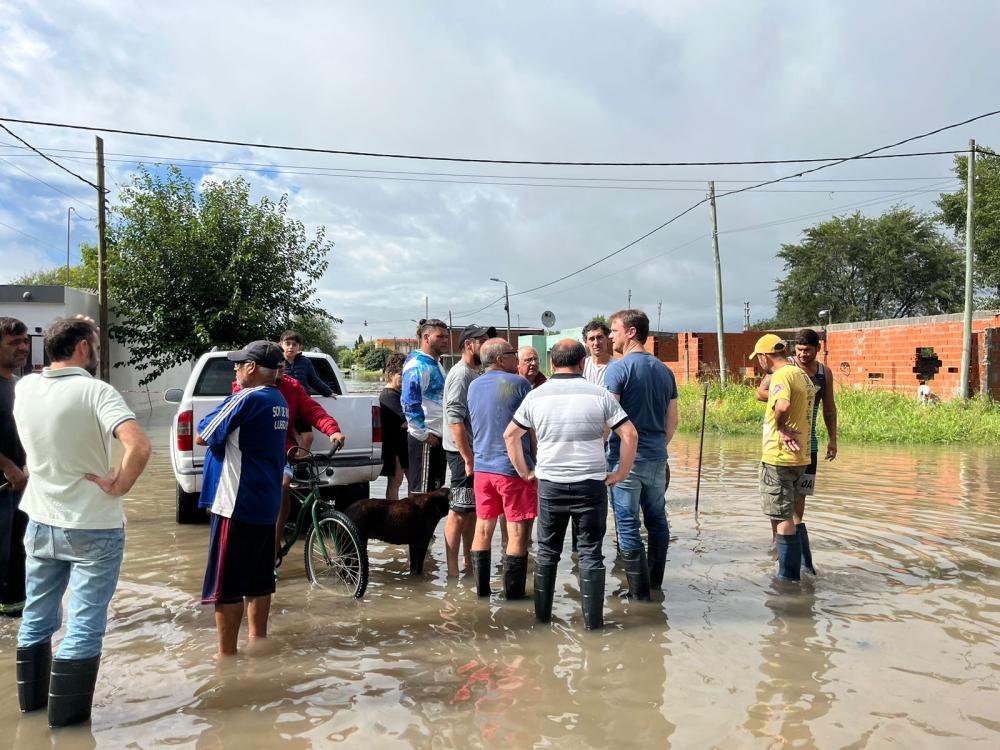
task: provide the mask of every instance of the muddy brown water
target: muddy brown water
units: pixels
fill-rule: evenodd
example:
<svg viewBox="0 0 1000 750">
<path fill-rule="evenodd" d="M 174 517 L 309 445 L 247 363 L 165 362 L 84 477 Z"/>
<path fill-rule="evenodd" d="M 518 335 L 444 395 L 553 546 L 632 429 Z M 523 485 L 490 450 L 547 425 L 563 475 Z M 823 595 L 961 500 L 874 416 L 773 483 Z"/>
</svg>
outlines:
<svg viewBox="0 0 1000 750">
<path fill-rule="evenodd" d="M 819 575 L 788 591 L 775 588 L 768 525 L 759 514 L 756 486 L 756 440 L 707 438 L 700 513 L 693 512 L 697 438 L 680 434 L 672 448 L 673 479 L 668 495 L 671 539 L 664 597 L 651 603 L 629 603 L 610 594 L 624 583 L 610 536 L 605 545 L 609 571 L 604 633 L 584 632 L 572 559 L 563 556 L 552 625 L 535 625 L 531 601 L 478 600 L 470 577 L 447 581 L 440 525 L 423 578 L 409 577 L 404 549 L 373 544 L 371 582 L 363 602 L 337 600 L 306 582 L 300 547 L 286 560 L 272 612 L 271 637 L 226 663 L 216 664 L 213 612 L 198 605 L 206 552 L 206 527 L 174 525 L 173 480 L 165 449 L 168 412 L 160 408 L 144 420 L 159 450 L 128 500 L 127 552 L 108 630 L 91 726 L 49 733 L 43 715 L 19 716 L 14 686 L 15 620 L 0 622 L 0 746 L 133 748 L 314 747 L 418 748 L 797 747 L 999 747 L 1000 727 L 1000 452 L 994 449 L 846 446 L 837 462 L 821 467 L 818 493 L 807 512 Z"/>
</svg>

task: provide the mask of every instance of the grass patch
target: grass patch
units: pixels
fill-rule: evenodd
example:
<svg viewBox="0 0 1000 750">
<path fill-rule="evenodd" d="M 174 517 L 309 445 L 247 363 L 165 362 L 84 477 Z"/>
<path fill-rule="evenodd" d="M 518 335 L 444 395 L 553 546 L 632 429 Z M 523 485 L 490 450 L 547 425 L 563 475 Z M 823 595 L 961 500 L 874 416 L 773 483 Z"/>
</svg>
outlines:
<svg viewBox="0 0 1000 750">
<path fill-rule="evenodd" d="M 1000 405 L 985 398 L 975 398 L 965 402 L 957 399 L 930 407 L 919 406 L 915 400 L 904 395 L 880 391 L 843 389 L 836 392 L 839 440 L 847 442 L 902 443 L 1000 443 Z M 765 405 L 756 400 L 756 392 L 752 387 L 740 384 L 722 386 L 716 382 L 709 386 L 706 433 L 760 435 Z M 698 432 L 700 428 L 702 393 L 701 384 L 689 384 L 679 388 L 680 431 Z M 818 426 L 821 442 L 825 440 L 826 430 L 820 413 Z"/>
</svg>

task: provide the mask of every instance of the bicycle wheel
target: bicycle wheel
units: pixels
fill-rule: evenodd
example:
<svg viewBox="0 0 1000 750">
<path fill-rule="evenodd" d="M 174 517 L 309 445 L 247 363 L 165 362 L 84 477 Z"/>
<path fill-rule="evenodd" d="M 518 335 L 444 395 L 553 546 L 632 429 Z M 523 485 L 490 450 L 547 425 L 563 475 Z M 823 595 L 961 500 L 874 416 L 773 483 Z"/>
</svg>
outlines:
<svg viewBox="0 0 1000 750">
<path fill-rule="evenodd" d="M 366 542 L 353 522 L 341 512 L 330 510 L 322 512 L 317 525 L 310 528 L 306 537 L 304 553 L 307 576 L 310 582 L 317 584 L 337 595 L 361 598 L 366 590 L 368 579 L 368 560 Z"/>
</svg>

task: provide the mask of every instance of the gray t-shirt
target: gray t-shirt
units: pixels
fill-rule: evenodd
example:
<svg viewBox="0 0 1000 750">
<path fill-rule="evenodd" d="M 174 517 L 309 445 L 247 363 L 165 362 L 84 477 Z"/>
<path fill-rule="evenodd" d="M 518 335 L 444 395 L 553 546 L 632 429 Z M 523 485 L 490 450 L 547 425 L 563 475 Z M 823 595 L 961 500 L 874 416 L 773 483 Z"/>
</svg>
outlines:
<svg viewBox="0 0 1000 750">
<path fill-rule="evenodd" d="M 460 360 L 452 366 L 446 377 L 443 399 L 444 421 L 442 444 L 446 451 L 458 452 L 458 447 L 452 435 L 451 425 L 464 423 L 470 449 L 472 446 L 472 427 L 468 404 L 468 392 L 470 383 L 479 376 L 479 372 L 465 364 L 464 360 Z"/>
</svg>

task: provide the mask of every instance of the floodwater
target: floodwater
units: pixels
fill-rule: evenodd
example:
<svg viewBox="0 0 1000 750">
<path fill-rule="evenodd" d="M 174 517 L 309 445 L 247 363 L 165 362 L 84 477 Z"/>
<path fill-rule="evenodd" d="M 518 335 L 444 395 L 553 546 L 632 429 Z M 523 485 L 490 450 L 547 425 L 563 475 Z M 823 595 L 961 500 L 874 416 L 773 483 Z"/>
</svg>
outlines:
<svg viewBox="0 0 1000 750">
<path fill-rule="evenodd" d="M 610 537 L 605 545 L 609 571 L 604 633 L 584 632 L 572 559 L 562 559 L 552 625 L 535 625 L 531 601 L 477 600 L 471 577 L 447 581 L 440 527 L 423 578 L 410 578 L 404 549 L 372 545 L 372 581 L 362 602 L 338 600 L 307 584 L 299 547 L 286 560 L 272 611 L 271 637 L 226 663 L 216 664 L 213 613 L 197 603 L 205 561 L 207 527 L 174 525 L 172 477 L 167 452 L 160 448 L 126 504 L 129 519 L 126 557 L 110 620 L 91 727 L 48 732 L 43 713 L 19 717 L 14 688 L 15 620 L 0 621 L 0 745 L 22 748 L 62 747 L 299 748 L 318 747 L 415 748 L 730 748 L 999 747 L 1000 729 L 1000 452 L 988 449 L 843 446 L 841 458 L 820 468 L 819 493 L 806 512 L 819 576 L 787 589 L 774 586 L 769 524 L 760 516 L 756 491 L 756 440 L 707 438 L 699 514 L 694 513 L 697 437 L 680 435 L 673 446 L 673 480 L 668 493 L 671 539 L 664 597 L 651 603 L 629 603 L 610 594 L 625 583 Z M 157 446 L 165 446 L 167 413 L 159 408 L 146 422 Z"/>
</svg>

